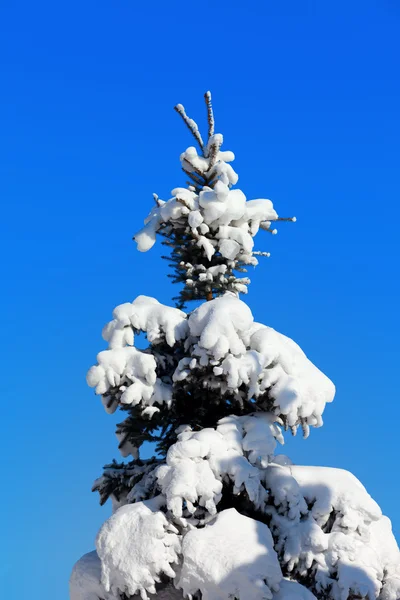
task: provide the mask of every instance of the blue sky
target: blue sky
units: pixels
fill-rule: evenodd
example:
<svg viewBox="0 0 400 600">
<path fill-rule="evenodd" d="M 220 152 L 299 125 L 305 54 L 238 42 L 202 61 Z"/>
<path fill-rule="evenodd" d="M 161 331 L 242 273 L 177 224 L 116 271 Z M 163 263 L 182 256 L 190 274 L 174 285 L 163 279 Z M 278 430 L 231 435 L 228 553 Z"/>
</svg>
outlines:
<svg viewBox="0 0 400 600">
<path fill-rule="evenodd" d="M 100 508 L 90 486 L 104 464 L 117 456 L 113 417 L 107 416 L 85 381 L 85 373 L 102 347 L 101 330 L 115 305 L 145 293 L 167 303 L 174 294 L 158 249 L 139 256 L 131 239 L 152 204 L 152 191 L 166 198 L 172 188 L 184 183 L 178 156 L 193 141 L 171 107 L 181 101 L 193 117 L 205 123 L 203 92 L 212 89 L 218 130 L 225 134 L 226 148 L 235 151 L 240 186 L 248 197 L 270 197 L 281 215 L 297 215 L 298 223 L 281 225 L 278 237 L 258 236 L 258 246 L 273 253 L 252 275 L 253 282 L 247 300 L 256 318 L 293 337 L 337 385 L 337 399 L 326 411 L 324 428 L 312 432 L 309 440 L 288 440 L 286 451 L 296 463 L 338 466 L 353 471 L 392 519 L 395 532 L 400 539 L 398 456 L 400 407 L 398 394 L 399 286 L 399 199 L 400 119 L 399 44 L 400 6 L 395 0 L 338 2 L 260 1 L 169 2 L 95 1 L 62 3 L 21 1 L 0 3 L 0 114 L 1 276 L 3 415 L 0 426 L 2 464 L 0 586 L 6 600 L 67 600 L 70 567 L 81 554 L 92 549 L 96 532 L 109 513 L 109 507 Z"/>
</svg>

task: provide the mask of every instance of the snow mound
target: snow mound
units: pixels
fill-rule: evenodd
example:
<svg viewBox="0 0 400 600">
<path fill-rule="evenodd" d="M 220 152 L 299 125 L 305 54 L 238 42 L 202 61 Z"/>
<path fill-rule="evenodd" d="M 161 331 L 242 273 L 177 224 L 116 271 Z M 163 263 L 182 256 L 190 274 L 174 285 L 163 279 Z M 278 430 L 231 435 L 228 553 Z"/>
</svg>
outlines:
<svg viewBox="0 0 400 600">
<path fill-rule="evenodd" d="M 279 586 L 279 591 L 273 594 L 273 600 L 317 600 L 317 598 L 306 588 L 302 585 L 294 581 L 291 581 L 287 579 L 282 579 Z"/>
<path fill-rule="evenodd" d="M 170 564 L 178 562 L 178 554 L 180 550 L 180 543 L 176 528 L 168 522 L 164 514 L 159 511 L 160 505 L 160 498 L 155 498 L 148 501 L 125 505 L 118 509 L 101 527 L 96 540 L 97 553 L 101 561 L 101 581 L 106 591 L 114 594 L 123 593 L 131 595 L 139 592 L 142 598 L 147 598 L 147 592 L 152 594 L 156 593 L 155 584 L 160 581 L 160 576 L 163 572 L 169 577 L 176 577 Z"/>
<path fill-rule="evenodd" d="M 385 581 L 380 595 L 378 600 L 398 600 L 400 597 L 400 573 L 396 575 L 388 575 Z"/>
<path fill-rule="evenodd" d="M 331 525 L 333 531 L 357 532 L 360 536 L 369 535 L 367 526 L 381 518 L 382 514 L 378 505 L 371 497 L 358 479 L 351 473 L 342 469 L 322 467 L 296 466 L 292 465 L 289 470 L 298 484 L 301 492 L 308 504 L 312 505 L 311 513 L 317 523 L 322 527 L 326 525 L 328 519 L 334 519 Z"/>
<path fill-rule="evenodd" d="M 193 595 L 200 590 L 203 600 L 230 600 L 234 598 L 242 598 L 248 600 L 272 600 L 274 591 L 278 591 L 282 576 L 277 556 L 274 550 L 272 535 L 266 525 L 242 515 L 234 509 L 228 509 L 218 514 L 214 521 L 203 528 L 190 531 L 184 536 L 182 544 L 183 563 L 178 586 L 182 588 L 185 594 Z"/>
<path fill-rule="evenodd" d="M 70 579 L 70 600 L 119 600 L 119 596 L 106 592 L 101 582 L 101 562 L 95 550 L 86 554 L 74 565 Z"/>
<path fill-rule="evenodd" d="M 105 591 L 104 587 L 101 583 L 101 562 L 95 550 L 83 556 L 75 565 L 72 572 L 70 580 L 70 600 L 121 600 L 120 594 L 115 595 Z M 158 600 L 182 600 L 183 596 L 182 591 L 175 588 L 172 583 L 162 583 L 156 585 L 156 596 Z M 143 596 L 139 593 L 131 596 L 131 600 L 141 600 Z"/>
</svg>

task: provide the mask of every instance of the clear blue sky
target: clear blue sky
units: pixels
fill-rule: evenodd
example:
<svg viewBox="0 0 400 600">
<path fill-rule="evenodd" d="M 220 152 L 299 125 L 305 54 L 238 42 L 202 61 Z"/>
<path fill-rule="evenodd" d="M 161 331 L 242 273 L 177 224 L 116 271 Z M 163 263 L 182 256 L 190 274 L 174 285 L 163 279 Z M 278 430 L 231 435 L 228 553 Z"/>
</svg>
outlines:
<svg viewBox="0 0 400 600">
<path fill-rule="evenodd" d="M 337 385 L 337 399 L 325 412 L 325 427 L 312 433 L 310 439 L 289 441 L 286 451 L 298 463 L 337 466 L 354 471 L 392 520 L 396 534 L 400 538 L 398 455 L 400 408 L 398 386 L 399 309 L 400 91 L 399 73 L 400 5 L 394 0 L 314 1 L 283 0 L 175 2 L 95 1 L 59 3 L 21 0 L 0 3 L 0 155 L 2 311 L 2 416 L 0 428 L 2 467 L 0 570 L 0 588 L 6 600 L 67 600 L 70 567 L 81 554 L 92 549 L 94 537 L 110 508 L 100 509 L 90 486 L 104 463 L 117 456 L 113 417 L 107 416 L 85 381 L 85 373 L 102 347 L 101 330 L 115 305 L 145 293 L 167 303 L 174 293 L 157 247 L 145 256 L 136 253 L 131 237 L 152 205 L 153 190 L 167 198 L 171 189 L 184 183 L 178 156 L 193 141 L 171 107 L 181 101 L 193 116 L 204 121 L 203 91 L 212 89 L 218 129 L 225 134 L 226 148 L 235 151 L 240 186 L 248 197 L 271 197 L 281 215 L 297 215 L 297 225 L 282 225 L 278 236 L 259 235 L 258 246 L 273 253 L 253 274 L 248 302 L 256 318 L 293 337 Z"/>
</svg>

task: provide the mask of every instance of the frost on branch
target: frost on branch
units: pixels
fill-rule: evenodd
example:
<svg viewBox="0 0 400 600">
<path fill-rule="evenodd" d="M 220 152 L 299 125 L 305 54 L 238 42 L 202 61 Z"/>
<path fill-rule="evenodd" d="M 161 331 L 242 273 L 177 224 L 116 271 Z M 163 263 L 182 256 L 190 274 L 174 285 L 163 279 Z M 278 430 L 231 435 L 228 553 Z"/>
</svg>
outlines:
<svg viewBox="0 0 400 600">
<path fill-rule="evenodd" d="M 238 272 L 246 271 L 246 267 L 258 265 L 256 255 L 268 256 L 268 252 L 253 252 L 254 238 L 260 228 L 275 233 L 270 227 L 272 221 L 296 219 L 279 219 L 271 201 L 266 199 L 247 200 L 242 190 L 230 188 L 238 182 L 238 176 L 230 164 L 235 157 L 232 151 L 222 151 L 223 135 L 214 132 L 214 119 L 211 103 L 211 93 L 205 94 L 209 124 L 208 141 L 204 143 L 196 123 L 188 118 L 183 105 L 177 105 L 176 109 L 193 135 L 200 148 L 200 155 L 193 145 L 180 155 L 181 167 L 190 180 L 187 188 L 178 187 L 172 190 L 172 198 L 164 202 L 155 195 L 156 205 L 145 220 L 145 225 L 134 237 L 139 251 L 147 251 L 154 245 L 158 232 L 165 238 L 165 244 L 173 249 L 169 259 L 174 269 L 173 281 L 184 285 L 177 299 L 180 308 L 189 300 L 211 297 L 226 291 L 246 294 L 249 278 L 239 276 Z"/>
<path fill-rule="evenodd" d="M 118 509 L 105 523 L 100 530 L 96 542 L 97 552 L 101 562 L 101 581 L 106 591 L 114 594 L 123 593 L 131 595 L 139 592 L 142 598 L 147 598 L 147 592 L 152 594 L 156 593 L 155 583 L 160 582 L 162 573 L 170 577 L 175 577 L 175 572 L 171 565 L 178 562 L 178 555 L 180 551 L 180 542 L 177 530 L 166 518 L 165 514 L 159 510 L 163 499 L 155 498 L 149 501 L 125 505 Z"/>
<path fill-rule="evenodd" d="M 203 600 L 229 600 L 236 597 L 245 600 L 272 600 L 274 591 L 278 591 L 282 578 L 280 566 L 274 549 L 272 536 L 266 525 L 242 515 L 234 509 L 229 509 L 218 514 L 215 520 L 201 529 L 194 529 L 185 535 L 182 546 L 183 564 L 178 586 L 182 588 L 185 594 L 193 595 L 200 590 Z"/>
</svg>

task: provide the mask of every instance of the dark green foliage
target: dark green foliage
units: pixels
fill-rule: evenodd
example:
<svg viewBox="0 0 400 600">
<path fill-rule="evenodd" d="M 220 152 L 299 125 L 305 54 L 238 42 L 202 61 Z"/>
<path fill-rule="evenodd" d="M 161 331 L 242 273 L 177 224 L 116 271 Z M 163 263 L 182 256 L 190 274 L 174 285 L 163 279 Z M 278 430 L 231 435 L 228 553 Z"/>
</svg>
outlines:
<svg viewBox="0 0 400 600">
<path fill-rule="evenodd" d="M 135 460 L 128 463 L 117 463 L 114 459 L 111 464 L 105 465 L 103 475 L 95 481 L 92 490 L 99 492 L 101 506 L 105 503 L 112 494 L 118 502 L 125 499 L 134 486 L 140 482 L 144 476 L 145 476 L 161 462 L 154 457 L 148 460 Z"/>
<path fill-rule="evenodd" d="M 193 236 L 186 222 L 182 222 L 182 227 L 165 227 L 159 232 L 165 239 L 162 243 L 171 249 L 170 255 L 161 257 L 168 261 L 173 273 L 169 275 L 173 282 L 182 286 L 177 297 L 173 298 L 178 308 L 182 309 L 191 301 L 208 300 L 229 291 L 235 292 L 237 284 L 244 281 L 235 274 L 247 272 L 246 265 L 239 260 L 229 261 L 217 252 L 208 260 L 203 251 L 197 244 L 197 240 Z M 212 281 L 202 279 L 201 275 L 205 273 L 208 268 L 222 265 L 226 266 L 226 272 Z M 215 232 L 211 231 L 204 236 L 211 240 L 215 237 Z M 247 278 L 244 282 L 248 282 Z"/>
</svg>

